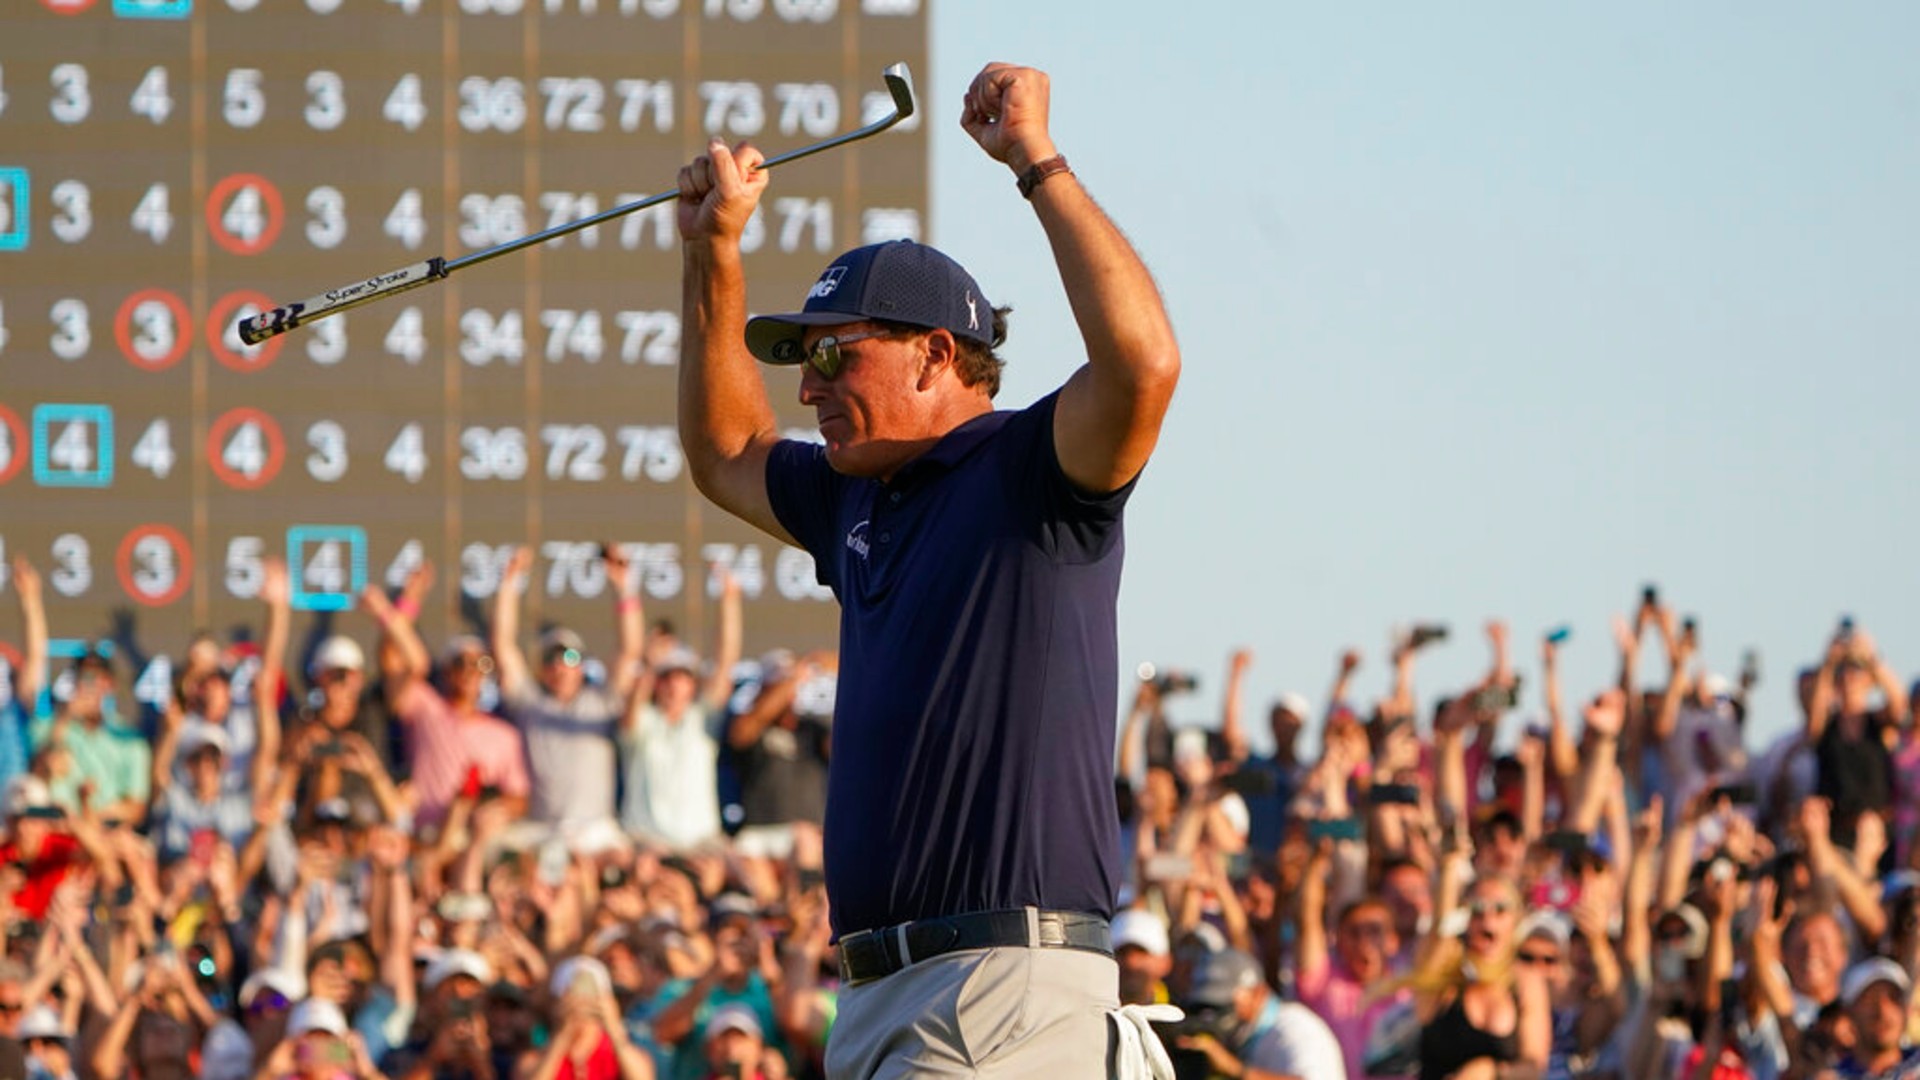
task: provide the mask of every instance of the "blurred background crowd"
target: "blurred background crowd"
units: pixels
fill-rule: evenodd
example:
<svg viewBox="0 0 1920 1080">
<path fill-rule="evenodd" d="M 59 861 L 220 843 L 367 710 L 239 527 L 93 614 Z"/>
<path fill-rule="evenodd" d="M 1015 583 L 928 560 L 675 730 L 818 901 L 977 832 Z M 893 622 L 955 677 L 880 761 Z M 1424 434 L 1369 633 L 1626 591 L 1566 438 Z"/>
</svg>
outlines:
<svg viewBox="0 0 1920 1080">
<path fill-rule="evenodd" d="M 234 642 L 202 634 L 177 657 L 171 705 L 137 708 L 109 653 L 52 665 L 37 573 L 16 560 L 13 579 L 27 649 L 0 693 L 0 918 L 0 1077 L 765 1078 L 819 1076 L 839 979 L 820 860 L 837 662 L 831 654 L 743 656 L 739 590 L 724 582 L 715 641 L 687 643 L 628 596 L 628 565 L 610 553 L 616 655 L 595 657 L 568 627 L 522 628 L 518 595 L 532 557 L 519 554 L 480 634 L 427 643 L 414 628 L 433 573 L 362 595 L 363 633 L 292 645 L 286 574 L 269 568 L 258 631 Z M 1228 658 L 1221 717 L 1179 716 L 1196 675 L 1144 666 L 1117 722 L 1115 831 L 1130 859 L 1112 932 L 1124 1003 L 1178 1003 L 1188 1017 L 1158 1029 L 1180 1077 L 1652 1078 L 1920 1077 L 1913 996 L 1920 965 L 1920 735 L 1909 690 L 1861 626 L 1810 632 L 1798 716 L 1751 737 L 1747 705 L 1758 667 L 1720 676 L 1697 664 L 1701 629 L 1648 589 L 1614 627 L 1619 677 L 1608 687 L 1562 688 L 1556 663 L 1564 628 L 1516 641 L 1499 621 L 1486 625 L 1487 672 L 1471 685 L 1416 694 L 1418 659 L 1438 648 L 1479 648 L 1437 624 L 1405 628 L 1377 664 L 1342 650 L 1324 698 L 1247 702 L 1251 654 Z"/>
</svg>

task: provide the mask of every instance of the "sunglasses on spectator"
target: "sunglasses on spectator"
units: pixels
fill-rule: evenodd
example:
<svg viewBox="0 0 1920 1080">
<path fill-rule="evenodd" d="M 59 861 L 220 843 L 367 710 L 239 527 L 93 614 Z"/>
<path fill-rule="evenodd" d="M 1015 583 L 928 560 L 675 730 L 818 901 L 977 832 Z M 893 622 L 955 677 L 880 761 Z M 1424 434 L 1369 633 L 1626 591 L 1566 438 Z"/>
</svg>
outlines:
<svg viewBox="0 0 1920 1080">
<path fill-rule="evenodd" d="M 465 653 L 455 657 L 450 663 L 450 667 L 456 670 L 469 669 L 476 670 L 484 675 L 492 672 L 494 668 L 493 658 L 484 654 Z"/>
<path fill-rule="evenodd" d="M 247 1006 L 247 1012 L 256 1017 L 269 1013 L 289 1009 L 291 1004 L 287 997 L 275 990 L 267 989 L 259 992 Z"/>
<path fill-rule="evenodd" d="M 1545 953 L 1522 951 L 1516 955 L 1518 959 L 1522 964 L 1530 966 L 1550 966 L 1558 964 L 1560 960 L 1560 956 L 1550 953 Z"/>
<path fill-rule="evenodd" d="M 544 658 L 546 664 L 556 663 L 568 668 L 579 668 L 583 662 L 583 655 L 577 650 L 569 647 L 550 651 Z"/>
<path fill-rule="evenodd" d="M 859 333 L 823 336 L 807 351 L 804 362 L 825 380 L 833 382 L 844 369 L 846 360 L 841 351 L 842 346 L 860 341 L 888 336 L 892 331 L 882 329 Z"/>
<path fill-rule="evenodd" d="M 319 679 L 323 683 L 342 683 L 347 681 L 358 672 L 350 668 L 335 668 L 322 672 Z"/>
<path fill-rule="evenodd" d="M 1471 915 L 1481 916 L 1491 914 L 1499 915 L 1508 913 L 1513 910 L 1513 906 L 1506 900 L 1475 900 L 1468 905 L 1468 910 Z"/>
</svg>

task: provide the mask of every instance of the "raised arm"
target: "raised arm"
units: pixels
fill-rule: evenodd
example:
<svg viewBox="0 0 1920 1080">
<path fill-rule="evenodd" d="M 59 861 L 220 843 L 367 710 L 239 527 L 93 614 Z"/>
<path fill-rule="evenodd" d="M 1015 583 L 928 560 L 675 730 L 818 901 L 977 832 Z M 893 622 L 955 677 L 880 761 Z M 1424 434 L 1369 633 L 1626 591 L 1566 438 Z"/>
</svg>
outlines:
<svg viewBox="0 0 1920 1080">
<path fill-rule="evenodd" d="M 14 695 L 23 716 L 31 716 L 46 682 L 49 656 L 48 633 L 41 576 L 24 556 L 16 556 L 12 561 L 12 577 L 21 612 L 25 648 L 20 668 L 14 674 Z"/>
<path fill-rule="evenodd" d="M 1244 647 L 1234 651 L 1230 658 L 1227 681 L 1223 695 L 1221 732 L 1224 745 L 1229 759 L 1236 762 L 1243 761 L 1249 756 L 1249 750 L 1243 721 L 1245 675 L 1253 660 L 1252 652 Z"/>
<path fill-rule="evenodd" d="M 260 669 L 254 690 L 254 711 L 256 726 L 256 744 L 250 771 L 251 791 L 264 791 L 278 763 L 283 730 L 280 708 L 281 693 L 290 638 L 291 589 L 287 567 L 282 560 L 270 559 L 265 562 L 260 596 L 267 606 L 267 624 Z"/>
<path fill-rule="evenodd" d="M 1327 698 L 1327 712 L 1330 716 L 1337 709 L 1348 704 L 1353 678 L 1361 662 L 1361 654 L 1357 648 L 1347 648 L 1342 651 L 1338 659 L 1336 674 Z"/>
<path fill-rule="evenodd" d="M 1660 625 L 1663 629 L 1663 638 L 1668 641 L 1668 652 L 1670 663 L 1669 679 L 1650 728 L 1651 740 L 1663 746 L 1675 730 L 1680 706 L 1688 686 L 1687 668 L 1695 648 L 1695 637 L 1690 629 L 1676 636 L 1671 633 L 1672 614 L 1668 609 L 1661 609 Z"/>
<path fill-rule="evenodd" d="M 529 671 L 526 658 L 519 645 L 521 598 L 534 557 L 531 547 L 521 546 L 515 549 L 509 559 L 496 592 L 490 630 L 490 646 L 495 660 L 499 689 L 503 696 L 517 694 L 529 681 Z"/>
<path fill-rule="evenodd" d="M 1088 362 L 1069 378 L 1057 401 L 1054 423 L 1055 448 L 1065 475 L 1087 492 L 1110 492 L 1137 476 L 1153 449 L 1180 372 L 1180 353 L 1156 286 L 1131 244 L 1060 161 L 1049 131 L 1049 80 L 1041 71 L 995 62 L 978 73 L 965 96 L 961 125 L 992 158 L 1007 165 L 1017 178 L 1046 177 L 1027 193 L 1048 237 L 1063 286 L 1086 347 Z"/>
<path fill-rule="evenodd" d="M 1542 691 L 1547 720 L 1549 763 L 1553 774 L 1561 785 L 1562 791 L 1580 769 L 1580 754 L 1578 746 L 1569 733 L 1565 721 L 1558 661 L 1559 644 L 1549 637 L 1543 641 L 1542 652 L 1543 686 Z"/>
<path fill-rule="evenodd" d="M 787 543 L 794 542 L 773 513 L 766 485 L 766 464 L 771 447 L 778 441 L 778 424 L 759 371 L 745 344 L 746 281 L 739 239 L 768 184 L 769 174 L 757 168 L 765 156 L 745 143 L 733 150 L 714 138 L 703 155 L 680 171 L 677 222 L 682 242 L 682 343 L 678 396 L 679 432 L 690 475 L 701 492 L 722 508 Z"/>
<path fill-rule="evenodd" d="M 617 652 L 609 676 L 609 685 L 612 692 L 624 701 L 632 695 L 640 678 L 645 646 L 643 602 L 632 576 L 631 562 L 625 551 L 616 544 L 608 543 L 603 546 L 606 574 L 615 605 Z"/>
<path fill-rule="evenodd" d="M 413 623 L 418 592 L 424 592 L 425 582 L 431 580 L 431 571 L 426 563 L 410 576 L 401 604 L 395 604 L 378 585 L 370 584 L 362 593 L 362 603 L 381 628 L 382 633 L 379 660 L 388 704 L 393 706 L 402 701 L 414 684 L 425 680 L 431 672 L 431 658 Z"/>
<path fill-rule="evenodd" d="M 702 702 L 712 712 L 723 707 L 731 693 L 734 667 L 739 663 L 742 646 L 742 593 L 739 581 L 732 573 L 722 568 L 720 572 L 720 594 L 719 617 L 711 669 L 702 693 Z"/>
</svg>

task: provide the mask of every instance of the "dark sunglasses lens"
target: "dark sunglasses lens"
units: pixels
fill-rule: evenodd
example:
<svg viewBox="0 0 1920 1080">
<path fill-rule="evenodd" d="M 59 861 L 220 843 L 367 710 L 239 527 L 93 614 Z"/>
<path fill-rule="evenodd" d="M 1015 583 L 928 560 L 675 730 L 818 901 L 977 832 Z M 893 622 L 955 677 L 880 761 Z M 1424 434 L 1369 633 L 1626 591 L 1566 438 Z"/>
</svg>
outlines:
<svg viewBox="0 0 1920 1080">
<path fill-rule="evenodd" d="M 842 368 L 843 360 L 837 339 L 831 336 L 820 339 L 809 354 L 809 363 L 822 378 L 831 381 L 837 378 Z"/>
</svg>

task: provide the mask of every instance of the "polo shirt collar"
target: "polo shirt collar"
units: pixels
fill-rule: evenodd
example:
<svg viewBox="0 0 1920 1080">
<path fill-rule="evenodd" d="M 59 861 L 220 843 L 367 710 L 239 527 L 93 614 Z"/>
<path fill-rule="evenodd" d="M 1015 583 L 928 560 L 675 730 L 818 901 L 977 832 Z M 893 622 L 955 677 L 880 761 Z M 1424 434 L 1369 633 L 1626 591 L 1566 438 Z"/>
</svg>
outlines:
<svg viewBox="0 0 1920 1080">
<path fill-rule="evenodd" d="M 904 466 L 884 486 L 890 488 L 903 488 L 912 486 L 928 475 L 938 472 L 951 471 L 985 444 L 1015 414 L 996 410 L 971 418 L 947 433 L 927 451 Z"/>
</svg>

